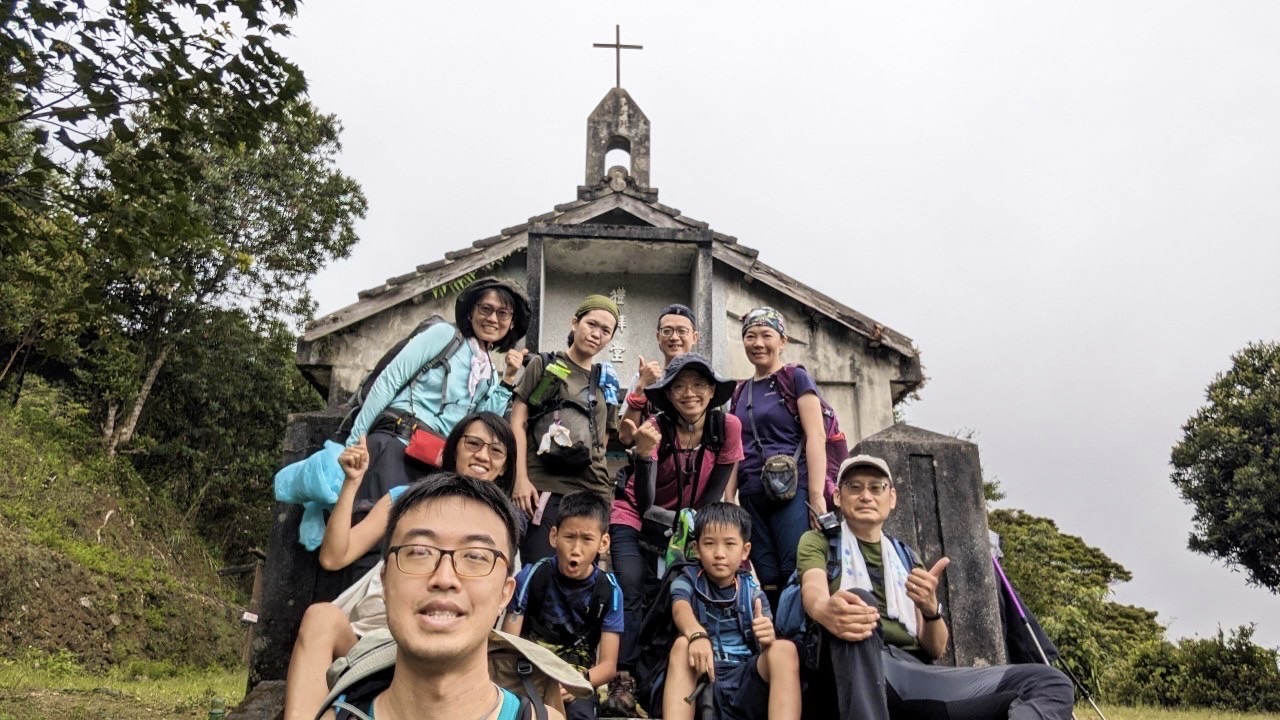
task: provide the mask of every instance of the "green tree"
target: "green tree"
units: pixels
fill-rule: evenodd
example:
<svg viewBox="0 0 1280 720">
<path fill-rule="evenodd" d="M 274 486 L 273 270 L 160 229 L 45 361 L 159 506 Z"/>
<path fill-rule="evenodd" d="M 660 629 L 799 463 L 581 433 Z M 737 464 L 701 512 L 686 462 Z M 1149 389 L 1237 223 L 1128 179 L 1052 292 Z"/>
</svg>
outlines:
<svg viewBox="0 0 1280 720">
<path fill-rule="evenodd" d="M 202 536 L 231 560 L 265 539 L 270 526 L 272 478 L 282 456 L 283 429 L 290 413 L 321 409 L 323 401 L 294 365 L 295 336 L 288 324 L 270 320 L 258 323 L 243 310 L 210 308 L 190 331 L 180 337 L 160 377 L 144 420 L 140 425 L 136 445 L 146 450 L 134 462 L 153 490 L 168 496 L 182 513 L 185 530 Z"/>
<path fill-rule="evenodd" d="M 142 112 L 165 134 L 201 130 L 220 141 L 231 143 L 253 139 L 260 127 L 306 90 L 302 72 L 270 46 L 270 40 L 290 34 L 285 21 L 297 12 L 294 0 L 113 0 L 90 4 L 83 0 L 23 1 L 0 4 L 0 58 L 6 90 L 11 90 L 15 100 L 0 115 L 0 126 L 34 125 L 41 150 L 38 167 L 72 166 L 79 158 L 108 155 L 117 141 L 131 141 L 135 132 L 130 116 Z M 197 129 L 192 110 L 217 107 L 216 122 Z"/>
<path fill-rule="evenodd" d="M 1189 548 L 1245 570 L 1249 582 L 1280 592 L 1280 516 L 1275 509 L 1280 506 L 1280 343 L 1252 343 L 1233 356 L 1231 369 L 1217 376 L 1205 392 L 1208 403 L 1183 425 L 1183 438 L 1172 450 L 1172 481 L 1194 510 L 1194 528 L 1189 538 Z"/>
<path fill-rule="evenodd" d="M 195 134 L 186 139 L 184 158 L 155 161 L 145 151 L 146 145 L 120 145 L 110 159 L 121 164 L 151 164 L 166 177 L 196 173 L 199 180 L 189 195 L 170 194 L 161 198 L 120 197 L 131 212 L 99 216 L 87 224 L 93 237 L 123 235 L 136 231 L 138 222 L 151 223 L 154 236 L 166 238 L 160 251 L 110 270 L 105 292 L 110 318 L 93 339 L 94 352 L 81 375 L 92 398 L 96 399 L 108 454 L 129 443 L 156 382 L 182 336 L 203 321 L 210 305 L 242 308 L 258 323 L 308 318 L 314 307 L 306 282 L 328 261 L 348 255 L 357 238 L 353 223 L 368 207 L 359 185 L 336 168 L 340 127 L 335 117 L 318 113 L 309 103 L 297 102 L 263 128 L 259 142 L 227 146 Z M 146 210 L 146 220 L 137 220 L 139 205 Z M 153 130 L 144 120 L 140 136 Z"/>
<path fill-rule="evenodd" d="M 1246 712 L 1280 712 L 1280 652 L 1256 645 L 1252 639 L 1254 628 L 1246 624 L 1225 634 L 1221 628 L 1211 638 L 1184 638 L 1175 644 L 1164 640 L 1145 644 L 1134 649 L 1127 662 L 1113 669 L 1110 678 L 1116 693 L 1130 704 L 1208 707 Z"/>
</svg>

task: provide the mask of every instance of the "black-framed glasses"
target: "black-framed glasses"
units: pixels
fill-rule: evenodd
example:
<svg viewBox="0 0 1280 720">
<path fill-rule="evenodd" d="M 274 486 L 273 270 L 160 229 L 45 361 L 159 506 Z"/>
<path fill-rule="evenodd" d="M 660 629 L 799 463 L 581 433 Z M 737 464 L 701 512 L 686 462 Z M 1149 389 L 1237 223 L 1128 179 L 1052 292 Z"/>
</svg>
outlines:
<svg viewBox="0 0 1280 720">
<path fill-rule="evenodd" d="M 513 312 L 509 309 L 499 307 L 486 303 L 482 303 L 475 306 L 475 311 L 482 317 L 496 316 L 498 320 L 503 321 L 510 320 L 513 316 Z"/>
<path fill-rule="evenodd" d="M 869 483 L 865 485 L 858 483 L 842 483 L 841 486 L 845 491 L 857 496 L 862 495 L 864 491 L 869 493 L 874 497 L 878 497 L 884 494 L 890 488 L 890 483 L 883 481 Z"/>
<path fill-rule="evenodd" d="M 670 388 L 672 393 L 678 396 L 690 392 L 700 395 L 706 394 L 714 389 L 711 383 L 701 380 L 697 380 L 690 382 L 676 382 L 671 384 Z"/>
<path fill-rule="evenodd" d="M 495 460 L 502 460 L 506 458 L 507 454 L 507 447 L 503 444 L 499 442 L 488 443 L 482 438 L 477 436 L 464 434 L 460 439 L 460 444 L 472 453 L 477 453 L 483 448 L 487 446 L 490 457 Z"/>
<path fill-rule="evenodd" d="M 692 329 L 683 326 L 679 327 L 664 326 L 658 329 L 659 336 L 665 339 L 669 339 L 673 336 L 685 338 L 692 334 Z"/>
<path fill-rule="evenodd" d="M 504 553 L 495 549 L 481 546 L 457 548 L 450 550 L 424 544 L 405 544 L 388 548 L 388 553 L 394 556 L 399 570 L 406 575 L 429 575 L 435 572 L 446 555 L 451 557 L 455 572 L 458 576 L 474 578 L 487 576 L 492 573 L 499 559 L 509 563 L 508 559 Z"/>
</svg>

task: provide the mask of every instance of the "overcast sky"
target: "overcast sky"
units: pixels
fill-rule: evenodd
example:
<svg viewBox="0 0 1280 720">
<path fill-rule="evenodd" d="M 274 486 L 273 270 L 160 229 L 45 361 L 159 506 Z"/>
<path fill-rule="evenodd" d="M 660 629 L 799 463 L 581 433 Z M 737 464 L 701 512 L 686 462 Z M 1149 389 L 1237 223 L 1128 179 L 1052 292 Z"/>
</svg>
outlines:
<svg viewBox="0 0 1280 720">
<path fill-rule="evenodd" d="M 934 431 L 976 430 L 985 468 L 1009 493 L 1003 505 L 1050 517 L 1129 568 L 1135 580 L 1118 588 L 1117 599 L 1157 610 L 1174 638 L 1257 621 L 1259 641 L 1280 646 L 1280 598 L 1246 586 L 1244 577 L 1185 549 L 1191 514 L 1168 480 L 1169 451 L 1213 378 L 1248 341 L 1280 338 L 1280 2 L 759 3 L 723 2 L 309 2 L 305 3 L 285 51 L 306 70 L 314 101 L 345 123 L 343 169 L 362 183 L 371 205 L 353 256 L 323 272 L 313 284 L 322 314 L 352 303 L 357 292 L 575 198 L 584 174 L 585 118 L 614 83 L 614 52 L 591 48 L 622 26 L 623 40 L 646 48 L 623 53 L 622 83 L 652 121 L 652 181 L 662 201 L 761 251 L 762 260 L 916 340 L 930 379 L 907 419 Z"/>
</svg>

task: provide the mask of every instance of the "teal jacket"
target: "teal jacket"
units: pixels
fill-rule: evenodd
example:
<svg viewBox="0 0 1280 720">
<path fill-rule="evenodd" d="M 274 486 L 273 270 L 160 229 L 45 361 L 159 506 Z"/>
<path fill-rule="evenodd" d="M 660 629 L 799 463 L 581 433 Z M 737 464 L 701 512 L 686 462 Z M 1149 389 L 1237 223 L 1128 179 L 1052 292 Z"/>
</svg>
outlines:
<svg viewBox="0 0 1280 720">
<path fill-rule="evenodd" d="M 495 367 L 492 376 L 478 386 L 474 396 L 469 395 L 467 388 L 473 353 L 469 342 L 464 342 L 444 366 L 437 367 L 418 378 L 421 368 L 446 347 L 456 329 L 452 324 L 442 322 L 431 327 L 412 339 L 388 365 L 374 383 L 352 428 L 347 444 L 355 444 L 361 436 L 366 435 L 377 416 L 388 408 L 411 414 L 440 435 L 448 435 L 462 418 L 474 412 L 489 411 L 503 416 L 511 399 L 511 391 L 501 385 L 502 366 Z M 445 365 L 448 370 L 445 388 Z"/>
</svg>

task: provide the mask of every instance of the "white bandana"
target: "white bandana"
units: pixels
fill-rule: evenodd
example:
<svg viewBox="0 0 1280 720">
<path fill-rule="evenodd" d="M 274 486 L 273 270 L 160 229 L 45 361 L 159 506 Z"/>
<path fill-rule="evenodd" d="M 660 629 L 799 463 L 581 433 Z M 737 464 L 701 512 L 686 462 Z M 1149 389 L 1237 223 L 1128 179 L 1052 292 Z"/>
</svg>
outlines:
<svg viewBox="0 0 1280 720">
<path fill-rule="evenodd" d="M 906 594 L 906 581 L 910 570 L 905 568 L 893 544 L 885 534 L 881 533 L 880 545 L 887 615 L 901 623 L 912 637 L 918 637 L 914 602 Z M 871 579 L 857 539 L 846 523 L 841 523 L 841 571 L 840 590 L 862 589 L 874 593 Z"/>
<path fill-rule="evenodd" d="M 477 339 L 473 337 L 468 340 L 468 344 L 472 352 L 468 382 L 468 397 L 475 398 L 476 390 L 479 385 L 493 376 L 493 365 L 489 353 L 482 349 Z"/>
</svg>

